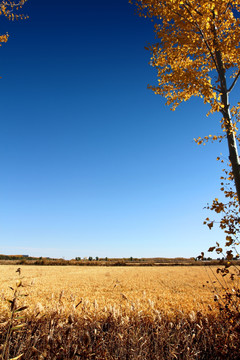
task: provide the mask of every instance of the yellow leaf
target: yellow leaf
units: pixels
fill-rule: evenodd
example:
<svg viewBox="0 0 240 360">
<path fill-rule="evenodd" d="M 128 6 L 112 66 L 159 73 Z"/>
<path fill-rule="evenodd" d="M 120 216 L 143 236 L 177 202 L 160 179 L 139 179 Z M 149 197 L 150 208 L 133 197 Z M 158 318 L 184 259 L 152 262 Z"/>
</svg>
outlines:
<svg viewBox="0 0 240 360">
<path fill-rule="evenodd" d="M 24 354 L 21 354 L 16 357 L 9 359 L 10 360 L 16 360 L 22 357 Z"/>
</svg>

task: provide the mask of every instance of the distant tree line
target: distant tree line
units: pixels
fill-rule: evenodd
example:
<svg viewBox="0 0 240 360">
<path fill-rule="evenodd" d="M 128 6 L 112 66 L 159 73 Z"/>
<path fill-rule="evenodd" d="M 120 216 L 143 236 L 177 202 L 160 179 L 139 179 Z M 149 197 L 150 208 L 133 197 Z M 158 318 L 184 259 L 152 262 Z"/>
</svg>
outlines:
<svg viewBox="0 0 240 360">
<path fill-rule="evenodd" d="M 31 257 L 30 257 L 27 255 L 6 255 L 0 254 L 0 260 L 20 260 L 24 259 L 33 260 L 37 258 Z"/>
</svg>

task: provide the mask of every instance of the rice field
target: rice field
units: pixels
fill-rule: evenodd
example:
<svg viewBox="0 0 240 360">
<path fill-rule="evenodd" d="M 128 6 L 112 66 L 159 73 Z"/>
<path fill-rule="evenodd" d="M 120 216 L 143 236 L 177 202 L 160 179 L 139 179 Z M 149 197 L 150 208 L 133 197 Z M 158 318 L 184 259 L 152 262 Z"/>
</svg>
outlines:
<svg viewBox="0 0 240 360">
<path fill-rule="evenodd" d="M 209 312 L 214 302 L 213 289 L 211 283 L 207 284 L 210 275 L 214 281 L 211 270 L 201 267 L 121 267 L 83 267 L 73 266 L 69 267 L 63 266 L 23 266 L 21 274 L 24 290 L 32 301 L 28 311 L 34 311 L 35 307 L 40 304 L 45 311 L 52 309 L 60 304 L 65 311 L 70 311 L 80 301 L 92 309 L 97 306 L 101 308 L 110 307 L 130 309 L 134 306 L 143 307 L 153 307 L 171 315 L 179 311 L 186 313 L 193 311 Z M 7 266 L 0 266 L 1 291 L 0 293 L 1 305 L 4 309 L 4 298 L 7 294 L 12 295 L 9 287 L 14 285 L 19 276 L 16 272 L 19 266 Z"/>
<path fill-rule="evenodd" d="M 238 350 L 239 338 L 236 331 L 229 333 L 229 325 L 226 319 L 220 316 L 214 297 L 221 294 L 221 286 L 215 278 L 216 268 L 187 266 L 163 267 L 112 267 L 46 266 L 22 266 L 20 276 L 16 271 L 19 266 L 9 265 L 1 265 L 0 270 L 0 349 L 3 348 L 10 316 L 9 305 L 6 299 L 11 299 L 16 282 L 21 279 L 22 285 L 18 289 L 19 296 L 17 300 L 19 306 L 28 306 L 23 312 L 25 327 L 21 332 L 13 332 L 9 350 L 12 357 L 22 354 L 22 359 L 138 359 L 234 359 L 240 358 Z"/>
</svg>

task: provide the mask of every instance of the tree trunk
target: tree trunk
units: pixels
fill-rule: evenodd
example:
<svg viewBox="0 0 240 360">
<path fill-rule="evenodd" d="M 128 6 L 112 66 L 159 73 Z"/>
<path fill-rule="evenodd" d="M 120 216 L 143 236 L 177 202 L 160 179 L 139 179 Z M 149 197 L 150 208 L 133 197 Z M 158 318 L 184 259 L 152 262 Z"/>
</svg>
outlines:
<svg viewBox="0 0 240 360">
<path fill-rule="evenodd" d="M 220 51 L 217 46 L 215 27 L 214 32 L 215 40 L 214 42 L 216 47 L 215 54 L 218 75 L 219 75 L 220 88 L 221 92 L 221 100 L 223 107 L 221 111 L 223 115 L 225 130 L 226 128 L 227 137 L 229 152 L 229 159 L 231 163 L 234 180 L 235 184 L 236 192 L 237 193 L 239 206 L 240 206 L 240 165 L 238 152 L 235 135 L 232 122 L 231 115 L 229 108 L 229 91 L 228 91 L 226 78 L 224 64 L 223 66 L 222 56 Z"/>
<path fill-rule="evenodd" d="M 224 125 L 226 129 L 227 137 L 229 152 L 229 159 L 231 163 L 233 176 L 234 178 L 235 186 L 238 198 L 238 202 L 240 207 L 240 165 L 238 152 L 235 135 L 232 122 L 231 115 L 229 108 L 229 97 L 228 92 L 225 85 L 221 88 L 225 90 L 222 92 L 221 99 L 224 106 L 224 107 L 221 112 L 222 112 L 224 120 Z M 225 74 L 222 82 L 221 80 L 221 83 L 226 84 Z"/>
<path fill-rule="evenodd" d="M 240 205 L 240 165 L 238 152 L 235 135 L 233 131 L 232 130 L 232 124 L 231 117 L 229 109 L 228 108 L 227 120 L 226 117 L 226 113 L 223 120 L 227 122 L 225 123 L 230 125 L 228 126 L 230 130 L 227 129 L 227 137 L 229 152 L 229 159 L 231 163 L 234 180 L 238 199 L 239 207 Z"/>
</svg>

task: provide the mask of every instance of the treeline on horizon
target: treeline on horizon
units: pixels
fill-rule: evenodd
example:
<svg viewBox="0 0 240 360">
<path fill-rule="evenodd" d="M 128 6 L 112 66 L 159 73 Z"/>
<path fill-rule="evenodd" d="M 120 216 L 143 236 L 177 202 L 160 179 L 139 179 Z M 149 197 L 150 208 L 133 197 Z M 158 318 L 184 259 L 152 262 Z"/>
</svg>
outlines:
<svg viewBox="0 0 240 360">
<path fill-rule="evenodd" d="M 33 257 L 26 255 L 8 255 L 0 254 L 0 265 L 8 264 L 17 265 L 53 265 L 60 266 L 64 265 L 91 266 L 192 266 L 215 265 L 224 265 L 227 260 L 218 258 L 220 259 L 205 258 L 201 261 L 194 257 L 188 258 L 179 257 L 175 258 L 132 258 L 134 257 L 126 258 L 97 258 L 99 257 L 93 258 L 94 257 L 84 258 L 76 257 L 75 259 L 67 260 L 60 258 L 38 257 Z M 233 260 L 236 265 L 240 265 L 240 260 Z"/>
</svg>

